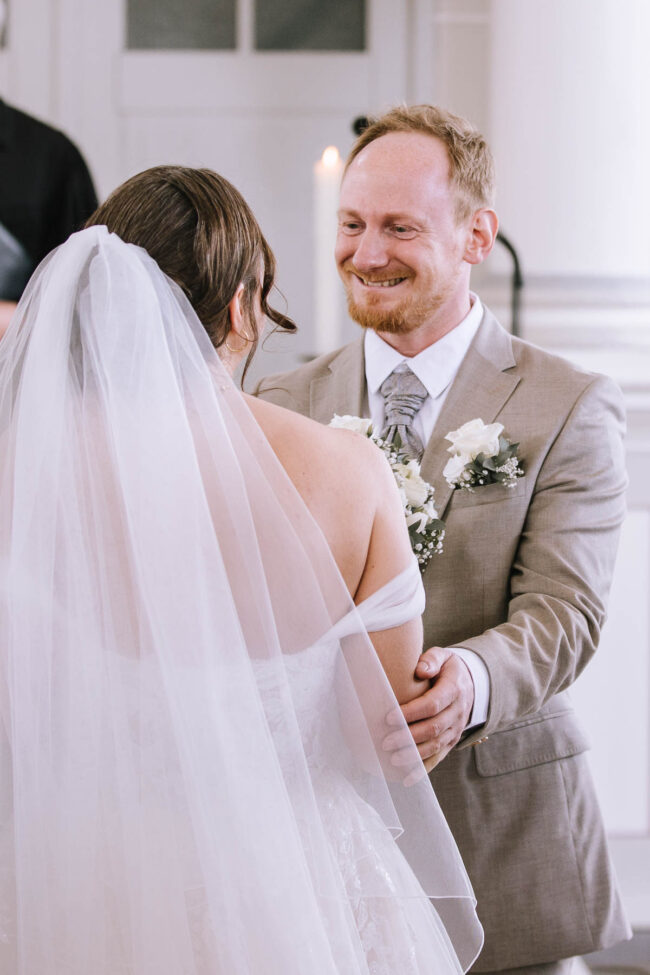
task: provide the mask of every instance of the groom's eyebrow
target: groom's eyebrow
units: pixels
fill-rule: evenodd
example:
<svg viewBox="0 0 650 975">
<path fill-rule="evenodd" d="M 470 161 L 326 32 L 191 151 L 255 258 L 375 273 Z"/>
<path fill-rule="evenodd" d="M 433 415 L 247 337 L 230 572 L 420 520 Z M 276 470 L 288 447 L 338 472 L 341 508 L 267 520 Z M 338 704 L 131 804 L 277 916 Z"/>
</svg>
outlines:
<svg viewBox="0 0 650 975">
<path fill-rule="evenodd" d="M 414 223 L 421 222 L 421 218 L 407 211 L 401 211 L 384 214 L 384 218 L 386 222 L 397 223 L 405 223 L 403 222 Z"/>
<path fill-rule="evenodd" d="M 382 215 L 382 221 L 385 223 L 402 223 L 407 222 L 411 224 L 422 224 L 422 217 L 405 211 L 388 212 Z M 359 212 L 350 208 L 340 208 L 337 212 L 338 217 L 346 216 L 353 217 L 357 219 L 364 220 Z"/>
</svg>

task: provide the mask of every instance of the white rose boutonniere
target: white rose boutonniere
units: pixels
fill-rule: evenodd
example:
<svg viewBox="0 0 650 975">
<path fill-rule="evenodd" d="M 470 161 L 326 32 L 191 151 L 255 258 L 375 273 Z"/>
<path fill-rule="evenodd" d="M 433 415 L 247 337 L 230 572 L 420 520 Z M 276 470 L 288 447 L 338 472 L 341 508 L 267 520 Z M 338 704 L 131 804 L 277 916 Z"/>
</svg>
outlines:
<svg viewBox="0 0 650 975">
<path fill-rule="evenodd" d="M 434 488 L 421 477 L 419 463 L 415 460 L 407 458 L 401 450 L 401 442 L 397 436 L 390 444 L 380 438 L 373 433 L 372 421 L 367 418 L 335 415 L 329 426 L 352 430 L 365 436 L 378 446 L 384 453 L 392 469 L 401 497 L 412 548 L 422 571 L 435 553 L 440 555 L 445 532 L 444 523 L 439 519 L 434 502 Z"/>
<path fill-rule="evenodd" d="M 340 416 L 335 414 L 333 419 L 329 425 L 334 427 L 351 430 L 367 437 L 371 437 L 372 426 L 372 422 L 369 418 L 365 418 L 349 415 Z"/>
<path fill-rule="evenodd" d="M 451 444 L 447 451 L 452 455 L 445 467 L 443 474 L 449 486 L 473 491 L 475 487 L 495 483 L 501 483 L 510 488 L 515 486 L 516 481 L 524 472 L 517 454 L 519 443 L 511 443 L 507 437 L 503 435 L 503 425 L 499 423 L 485 424 L 479 417 L 467 422 L 455 431 L 450 431 L 445 437 Z"/>
</svg>

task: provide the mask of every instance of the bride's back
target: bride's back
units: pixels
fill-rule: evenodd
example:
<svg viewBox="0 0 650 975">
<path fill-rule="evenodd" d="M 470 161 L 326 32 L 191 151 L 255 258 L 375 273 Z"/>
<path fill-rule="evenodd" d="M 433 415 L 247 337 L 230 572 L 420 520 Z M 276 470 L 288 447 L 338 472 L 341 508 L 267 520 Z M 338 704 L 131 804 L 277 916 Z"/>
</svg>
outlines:
<svg viewBox="0 0 650 975">
<path fill-rule="evenodd" d="M 323 533 L 349 591 L 359 601 L 388 581 L 404 568 L 410 554 L 405 532 L 391 531 L 388 526 L 400 525 L 397 495 L 390 471 L 382 455 L 372 443 L 356 433 L 328 427 L 272 404 L 247 396 L 250 408 L 277 456 Z"/>
</svg>

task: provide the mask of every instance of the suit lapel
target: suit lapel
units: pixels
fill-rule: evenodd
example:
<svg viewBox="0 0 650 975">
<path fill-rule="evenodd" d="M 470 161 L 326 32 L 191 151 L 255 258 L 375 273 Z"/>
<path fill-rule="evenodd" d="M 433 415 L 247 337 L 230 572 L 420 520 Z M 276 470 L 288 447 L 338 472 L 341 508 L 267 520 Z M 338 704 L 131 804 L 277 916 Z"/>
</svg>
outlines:
<svg viewBox="0 0 650 975">
<path fill-rule="evenodd" d="M 361 416 L 365 397 L 365 373 L 363 349 L 363 337 L 342 349 L 339 355 L 330 362 L 328 372 L 312 381 L 310 388 L 310 417 L 324 424 L 328 424 L 335 414 Z"/>
<path fill-rule="evenodd" d="M 513 354 L 511 337 L 499 324 L 492 314 L 486 309 L 479 329 L 465 357 L 448 393 L 423 456 L 421 466 L 422 476 L 435 487 L 435 503 L 439 516 L 443 517 L 452 492 L 443 475 L 444 468 L 450 456 L 447 449 L 450 445 L 445 439 L 445 435 L 469 420 L 479 417 L 486 423 L 492 423 L 520 381 L 520 377 L 511 370 L 516 364 Z"/>
</svg>

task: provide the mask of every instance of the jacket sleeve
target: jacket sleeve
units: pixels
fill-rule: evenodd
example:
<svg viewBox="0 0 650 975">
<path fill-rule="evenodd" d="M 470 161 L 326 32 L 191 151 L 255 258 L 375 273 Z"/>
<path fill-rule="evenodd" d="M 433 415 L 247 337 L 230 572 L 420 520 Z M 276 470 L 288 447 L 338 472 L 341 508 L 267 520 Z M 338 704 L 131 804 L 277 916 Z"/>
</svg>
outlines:
<svg viewBox="0 0 650 975">
<path fill-rule="evenodd" d="M 513 563 L 507 621 L 459 644 L 477 653 L 484 660 L 490 675 L 490 704 L 486 726 L 464 741 L 468 742 L 537 712 L 552 696 L 570 686 L 595 652 L 606 615 L 606 603 L 611 583 L 621 525 L 624 517 L 627 480 L 623 442 L 624 412 L 621 390 L 607 377 L 596 377 L 580 395 L 542 463 Z"/>
</svg>

